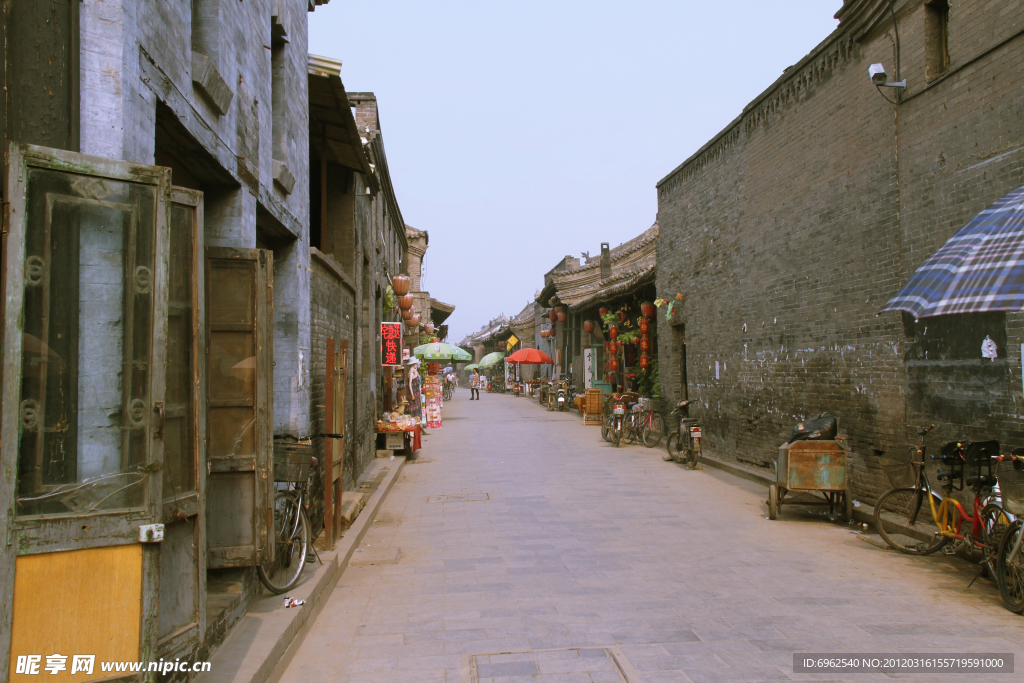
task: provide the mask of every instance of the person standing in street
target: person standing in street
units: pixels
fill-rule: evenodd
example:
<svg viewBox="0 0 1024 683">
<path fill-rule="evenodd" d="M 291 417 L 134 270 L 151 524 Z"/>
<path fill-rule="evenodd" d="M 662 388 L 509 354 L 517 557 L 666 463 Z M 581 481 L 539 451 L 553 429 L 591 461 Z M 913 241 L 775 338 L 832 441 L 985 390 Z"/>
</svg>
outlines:
<svg viewBox="0 0 1024 683">
<path fill-rule="evenodd" d="M 470 400 L 479 400 L 479 386 L 481 379 L 477 369 L 474 369 L 470 378 L 471 398 Z"/>
</svg>

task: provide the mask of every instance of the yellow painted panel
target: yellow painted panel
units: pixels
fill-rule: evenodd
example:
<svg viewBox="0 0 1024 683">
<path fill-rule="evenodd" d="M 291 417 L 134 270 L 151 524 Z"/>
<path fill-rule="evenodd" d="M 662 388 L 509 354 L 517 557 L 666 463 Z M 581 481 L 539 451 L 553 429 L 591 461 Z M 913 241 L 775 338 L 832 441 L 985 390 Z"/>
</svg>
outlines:
<svg viewBox="0 0 1024 683">
<path fill-rule="evenodd" d="M 42 678 L 49 682 L 88 681 L 111 676 L 101 671 L 100 661 L 139 661 L 143 553 L 141 544 L 135 544 L 17 557 L 14 591 L 10 675 L 10 681 L 38 681 Z M 38 675 L 15 674 L 18 655 L 43 655 Z M 92 675 L 77 674 L 70 676 L 74 654 L 97 655 Z M 53 675 L 45 671 L 46 655 L 67 655 L 66 670 Z"/>
</svg>

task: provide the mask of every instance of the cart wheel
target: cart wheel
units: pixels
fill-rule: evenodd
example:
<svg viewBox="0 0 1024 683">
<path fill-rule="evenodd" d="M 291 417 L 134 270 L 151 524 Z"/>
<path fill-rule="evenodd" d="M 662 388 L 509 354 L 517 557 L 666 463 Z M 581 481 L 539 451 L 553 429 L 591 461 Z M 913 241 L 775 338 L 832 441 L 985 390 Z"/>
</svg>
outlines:
<svg viewBox="0 0 1024 683">
<path fill-rule="evenodd" d="M 778 509 L 778 488 L 775 484 L 769 486 L 769 520 L 776 520 Z"/>
<path fill-rule="evenodd" d="M 844 510 L 845 519 L 848 523 L 853 520 L 853 513 L 854 509 L 853 504 L 853 500 L 848 488 L 843 494 Z"/>
</svg>

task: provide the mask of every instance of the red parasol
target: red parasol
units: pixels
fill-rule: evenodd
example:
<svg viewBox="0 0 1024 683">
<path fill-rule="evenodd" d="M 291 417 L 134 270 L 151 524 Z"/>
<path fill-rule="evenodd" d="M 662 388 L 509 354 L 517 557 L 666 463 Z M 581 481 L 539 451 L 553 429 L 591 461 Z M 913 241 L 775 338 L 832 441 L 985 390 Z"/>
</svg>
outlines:
<svg viewBox="0 0 1024 683">
<path fill-rule="evenodd" d="M 530 348 L 523 348 L 505 358 L 505 362 L 527 364 L 552 364 L 553 360 L 546 354 L 538 349 Z"/>
</svg>

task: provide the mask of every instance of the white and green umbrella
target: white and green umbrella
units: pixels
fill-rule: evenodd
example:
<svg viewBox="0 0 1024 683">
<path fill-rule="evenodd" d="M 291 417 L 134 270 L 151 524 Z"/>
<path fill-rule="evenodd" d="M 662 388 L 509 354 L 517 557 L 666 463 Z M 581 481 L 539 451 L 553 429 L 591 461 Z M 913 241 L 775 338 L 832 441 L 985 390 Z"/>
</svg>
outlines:
<svg viewBox="0 0 1024 683">
<path fill-rule="evenodd" d="M 415 347 L 412 355 L 425 361 L 440 361 L 467 362 L 472 361 L 472 357 L 469 353 L 458 347 L 441 342 L 434 342 Z"/>
<path fill-rule="evenodd" d="M 500 352 L 493 352 L 484 356 L 479 363 L 479 367 L 484 368 L 489 368 L 495 366 L 505 358 L 505 354 Z"/>
</svg>

